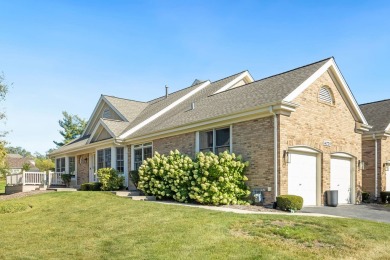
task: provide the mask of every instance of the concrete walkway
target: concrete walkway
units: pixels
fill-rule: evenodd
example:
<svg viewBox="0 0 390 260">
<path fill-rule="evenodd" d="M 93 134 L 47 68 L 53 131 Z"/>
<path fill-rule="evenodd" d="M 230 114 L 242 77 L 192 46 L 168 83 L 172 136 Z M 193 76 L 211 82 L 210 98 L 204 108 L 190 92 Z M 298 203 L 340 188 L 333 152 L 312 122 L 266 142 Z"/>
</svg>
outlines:
<svg viewBox="0 0 390 260">
<path fill-rule="evenodd" d="M 177 206 L 193 207 L 198 208 L 216 211 L 228 212 L 240 214 L 253 214 L 274 215 L 279 215 L 300 216 L 321 217 L 325 217 L 344 218 L 340 216 L 329 215 L 320 213 L 318 213 L 298 212 L 294 213 L 279 211 L 254 211 L 246 210 L 231 208 L 215 206 L 208 206 L 193 204 L 188 204 L 176 202 L 170 202 L 154 201 L 154 203 Z"/>
<path fill-rule="evenodd" d="M 317 207 L 304 207 L 300 212 L 307 213 L 314 213 L 332 215 L 353 218 L 369 220 L 373 221 L 380 222 L 390 223 L 390 207 L 386 207 L 385 205 L 381 204 L 376 204 L 372 204 L 350 205 L 339 205 L 336 207 L 329 207 L 325 206 Z"/>
</svg>

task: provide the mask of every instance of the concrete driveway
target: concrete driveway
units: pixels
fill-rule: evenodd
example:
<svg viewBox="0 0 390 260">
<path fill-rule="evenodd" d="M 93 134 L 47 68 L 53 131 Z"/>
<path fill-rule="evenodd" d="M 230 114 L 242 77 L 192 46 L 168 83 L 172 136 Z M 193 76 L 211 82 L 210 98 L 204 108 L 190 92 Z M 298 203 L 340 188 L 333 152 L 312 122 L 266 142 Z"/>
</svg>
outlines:
<svg viewBox="0 0 390 260">
<path fill-rule="evenodd" d="M 382 204 L 362 204 L 360 205 L 339 205 L 336 207 L 320 206 L 322 207 L 305 207 L 299 212 L 306 213 L 315 213 L 345 217 L 362 219 L 380 222 L 390 223 L 390 205 L 386 203 L 387 207 Z"/>
</svg>

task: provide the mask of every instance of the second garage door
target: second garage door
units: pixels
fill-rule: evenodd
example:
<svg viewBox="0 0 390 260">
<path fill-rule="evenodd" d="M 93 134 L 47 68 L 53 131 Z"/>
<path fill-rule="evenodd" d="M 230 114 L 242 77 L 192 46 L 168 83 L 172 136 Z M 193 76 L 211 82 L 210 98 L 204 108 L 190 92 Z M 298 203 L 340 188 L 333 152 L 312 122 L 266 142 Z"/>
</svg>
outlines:
<svg viewBox="0 0 390 260">
<path fill-rule="evenodd" d="M 338 190 L 338 204 L 344 204 L 351 203 L 351 158 L 331 157 L 331 166 L 330 185 L 331 190 Z"/>
<path fill-rule="evenodd" d="M 303 197 L 305 206 L 310 205 L 316 205 L 316 182 L 317 156 L 314 154 L 294 153 L 290 152 L 290 162 L 288 165 L 288 194 L 293 195 L 297 195 Z"/>
</svg>

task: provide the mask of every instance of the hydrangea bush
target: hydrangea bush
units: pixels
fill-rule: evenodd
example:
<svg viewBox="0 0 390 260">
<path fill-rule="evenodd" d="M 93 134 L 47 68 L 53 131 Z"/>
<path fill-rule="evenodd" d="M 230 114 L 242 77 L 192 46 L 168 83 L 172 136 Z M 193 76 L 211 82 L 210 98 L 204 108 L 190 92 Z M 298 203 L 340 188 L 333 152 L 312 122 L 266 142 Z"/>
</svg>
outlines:
<svg viewBox="0 0 390 260">
<path fill-rule="evenodd" d="M 205 154 L 201 152 L 196 155 L 195 161 L 186 155 L 181 154 L 178 150 L 170 152 L 169 156 L 161 155 L 156 152 L 154 156 L 144 161 L 139 170 L 139 177 L 138 188 L 148 195 L 153 195 L 160 199 L 173 199 L 180 202 L 184 202 L 195 201 L 202 204 L 222 205 L 233 204 L 249 204 L 244 200 L 251 193 L 245 183 L 247 179 L 244 172 L 249 163 L 243 162 L 240 156 L 226 152 L 216 155 L 210 152 Z"/>
</svg>

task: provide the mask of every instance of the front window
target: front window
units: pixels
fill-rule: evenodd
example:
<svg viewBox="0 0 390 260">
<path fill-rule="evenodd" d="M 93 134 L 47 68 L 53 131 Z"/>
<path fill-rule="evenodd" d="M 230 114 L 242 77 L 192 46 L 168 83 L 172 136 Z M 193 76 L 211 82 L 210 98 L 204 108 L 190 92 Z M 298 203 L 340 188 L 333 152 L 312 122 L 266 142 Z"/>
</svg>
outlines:
<svg viewBox="0 0 390 260">
<path fill-rule="evenodd" d="M 116 164 L 117 170 L 119 173 L 123 173 L 124 171 L 124 148 L 122 147 L 117 147 L 116 150 Z"/>
<path fill-rule="evenodd" d="M 98 150 L 97 153 L 97 168 L 98 170 L 102 168 L 110 168 L 111 166 L 111 148 L 107 148 L 107 149 Z"/>
<path fill-rule="evenodd" d="M 216 129 L 205 131 L 199 133 L 199 150 L 203 152 L 208 152 L 210 151 L 215 153 L 216 154 L 226 151 L 226 150 L 230 152 L 230 128 L 223 128 L 219 129 Z"/>
<path fill-rule="evenodd" d="M 65 157 L 61 157 L 63 158 L 57 158 L 56 161 L 56 172 L 65 172 Z"/>
<path fill-rule="evenodd" d="M 146 144 L 136 145 L 134 147 L 134 169 L 137 170 L 142 164 L 143 160 L 145 160 L 152 157 L 152 143 L 144 143 Z"/>
<path fill-rule="evenodd" d="M 69 164 L 68 173 L 74 175 L 75 169 L 75 157 L 69 157 Z"/>
</svg>

